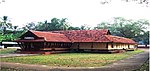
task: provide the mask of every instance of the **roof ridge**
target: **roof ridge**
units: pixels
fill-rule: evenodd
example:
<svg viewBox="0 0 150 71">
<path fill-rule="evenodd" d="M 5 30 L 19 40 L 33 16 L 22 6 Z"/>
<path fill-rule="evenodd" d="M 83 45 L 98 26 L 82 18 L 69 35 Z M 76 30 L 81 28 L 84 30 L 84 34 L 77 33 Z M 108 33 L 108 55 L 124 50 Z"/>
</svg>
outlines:
<svg viewBox="0 0 150 71">
<path fill-rule="evenodd" d="M 91 30 L 57 30 L 60 31 L 93 31 Z M 103 30 L 107 30 L 108 32 L 108 29 L 96 29 L 95 31 Z M 58 32 L 56 31 L 49 31 L 52 32 Z"/>
<path fill-rule="evenodd" d="M 118 42 L 118 38 L 120 43 L 120 39 L 121 40 L 123 40 L 121 42 L 123 43 L 127 42 L 125 43 L 130 43 L 128 42 L 133 43 L 137 43 L 131 39 L 123 37 L 110 35 L 104 35 L 107 37 L 113 38 L 112 39 L 113 42 Z"/>
<path fill-rule="evenodd" d="M 107 37 L 107 36 L 111 36 L 109 35 L 102 35 L 106 37 L 106 39 L 107 39 L 112 42 L 114 42 Z"/>
<path fill-rule="evenodd" d="M 131 39 L 119 36 L 116 36 L 110 35 L 116 38 L 120 38 L 127 39 L 131 40 Z"/>
<path fill-rule="evenodd" d="M 45 41 L 49 41 L 64 42 L 112 42 L 119 43 L 117 42 L 124 43 L 134 43 L 136 42 L 131 39 L 123 37 L 118 36 L 114 36 L 110 34 L 108 34 L 108 31 L 110 30 L 106 29 L 99 29 L 97 30 L 75 30 L 59 31 L 39 31 L 29 30 L 29 32 L 33 33 L 35 36 L 44 38 Z"/>
</svg>

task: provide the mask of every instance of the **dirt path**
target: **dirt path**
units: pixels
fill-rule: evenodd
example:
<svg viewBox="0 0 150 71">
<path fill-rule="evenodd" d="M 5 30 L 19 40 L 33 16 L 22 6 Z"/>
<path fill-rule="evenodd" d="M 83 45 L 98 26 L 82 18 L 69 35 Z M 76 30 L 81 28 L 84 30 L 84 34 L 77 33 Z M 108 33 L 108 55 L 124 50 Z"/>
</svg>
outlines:
<svg viewBox="0 0 150 71">
<path fill-rule="evenodd" d="M 4 67 L 19 68 L 27 69 L 31 69 L 37 71 L 130 71 L 137 70 L 149 57 L 149 49 L 141 49 L 145 51 L 145 52 L 135 55 L 132 56 L 123 60 L 121 60 L 109 65 L 100 67 L 58 67 L 60 68 L 56 67 L 52 67 L 44 65 L 39 65 L 25 64 L 15 63 L 1 62 L 1 66 Z"/>
<path fill-rule="evenodd" d="M 5 57 L 10 57 L 23 56 L 28 56 L 31 55 L 29 56 L 34 55 L 38 55 L 36 54 L 17 54 L 13 53 L 15 54 L 0 54 L 0 58 Z"/>
</svg>

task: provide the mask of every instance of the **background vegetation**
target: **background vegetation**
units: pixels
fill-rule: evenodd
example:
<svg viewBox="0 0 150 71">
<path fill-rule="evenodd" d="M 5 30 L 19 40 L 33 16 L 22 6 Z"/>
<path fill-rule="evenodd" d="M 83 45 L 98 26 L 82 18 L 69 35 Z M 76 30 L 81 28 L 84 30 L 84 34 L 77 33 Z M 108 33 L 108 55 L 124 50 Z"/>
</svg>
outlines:
<svg viewBox="0 0 150 71">
<path fill-rule="evenodd" d="M 59 18 L 52 18 L 51 21 L 44 20 L 46 21 L 36 23 L 32 22 L 31 22 L 20 28 L 17 28 L 20 26 L 13 26 L 12 23 L 9 22 L 9 20 L 8 16 L 3 16 L 2 18 L 1 16 L 0 25 L 0 41 L 4 40 L 8 41 L 10 40 L 14 40 L 16 39 L 26 31 L 29 30 L 46 31 L 50 31 L 67 30 L 84 30 L 101 29 L 109 29 L 113 36 L 114 35 L 120 36 L 132 39 L 142 44 L 148 44 L 149 42 L 149 31 L 148 29 L 150 25 L 149 21 L 145 19 L 141 19 L 137 20 L 127 19 L 120 17 L 115 17 L 110 21 L 112 22 L 106 21 L 102 22 L 98 24 L 93 28 L 89 26 L 86 24 L 81 25 L 80 27 L 76 27 L 72 26 L 71 25 L 67 18 L 57 19 Z"/>
<path fill-rule="evenodd" d="M 18 49 L 14 48 L 8 48 L 6 49 L 0 49 L 0 54 L 8 54 L 13 53 Z"/>
</svg>

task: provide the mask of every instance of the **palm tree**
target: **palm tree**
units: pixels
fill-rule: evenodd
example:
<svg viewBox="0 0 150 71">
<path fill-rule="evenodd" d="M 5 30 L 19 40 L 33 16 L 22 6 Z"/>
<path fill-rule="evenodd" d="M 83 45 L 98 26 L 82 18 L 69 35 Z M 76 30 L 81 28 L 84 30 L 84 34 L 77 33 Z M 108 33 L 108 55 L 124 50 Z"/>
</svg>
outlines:
<svg viewBox="0 0 150 71">
<path fill-rule="evenodd" d="M 66 27 L 66 22 L 67 18 L 62 18 L 60 22 L 62 29 L 63 30 L 65 30 L 67 26 Z"/>
<path fill-rule="evenodd" d="M 16 34 L 16 28 L 17 30 L 18 26 L 13 26 L 14 30 L 14 32 L 12 33 Z"/>
<path fill-rule="evenodd" d="M 51 21 L 50 26 L 51 30 L 50 28 L 51 32 L 53 30 L 60 30 L 61 23 L 60 25 L 60 19 L 56 18 L 52 18 Z"/>
<path fill-rule="evenodd" d="M 9 16 L 2 16 L 4 17 L 0 19 L 4 22 L 1 22 L 0 25 L 1 29 L 2 27 L 3 33 L 4 34 L 6 34 L 6 28 L 11 28 L 12 26 L 12 24 L 11 23 L 7 23 L 8 20 L 9 22 L 8 17 Z"/>
<path fill-rule="evenodd" d="M 69 26 L 67 21 L 66 23 L 67 18 L 62 18 L 60 21 L 60 26 L 61 24 L 60 28 L 63 30 L 68 30 Z"/>
<path fill-rule="evenodd" d="M 49 31 L 48 30 L 49 23 L 46 21 L 48 20 L 44 21 L 44 25 L 45 31 Z"/>
</svg>

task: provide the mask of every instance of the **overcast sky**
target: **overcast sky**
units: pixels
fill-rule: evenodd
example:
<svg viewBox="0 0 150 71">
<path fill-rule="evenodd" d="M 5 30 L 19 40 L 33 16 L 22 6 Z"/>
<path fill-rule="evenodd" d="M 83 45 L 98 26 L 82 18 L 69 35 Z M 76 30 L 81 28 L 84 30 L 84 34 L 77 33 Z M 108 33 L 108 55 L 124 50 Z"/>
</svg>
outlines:
<svg viewBox="0 0 150 71">
<path fill-rule="evenodd" d="M 121 2 L 121 0 L 114 0 L 110 3 L 106 5 L 101 5 L 100 2 L 102 0 L 4 0 L 6 1 L 0 4 L 0 17 L 7 16 L 8 16 L 13 24 L 13 25 L 17 25 L 22 26 L 30 22 L 35 22 L 48 20 L 50 23 L 51 18 L 55 17 L 58 18 L 68 18 L 68 21 L 72 23 L 71 25 L 76 26 L 80 26 L 84 24 L 87 24 L 91 26 L 96 26 L 96 24 L 101 23 L 99 22 L 106 21 L 112 19 L 112 17 L 123 17 L 127 19 L 146 19 L 150 20 L 150 7 L 144 7 L 140 5 L 132 3 L 133 2 L 129 3 Z"/>
</svg>

